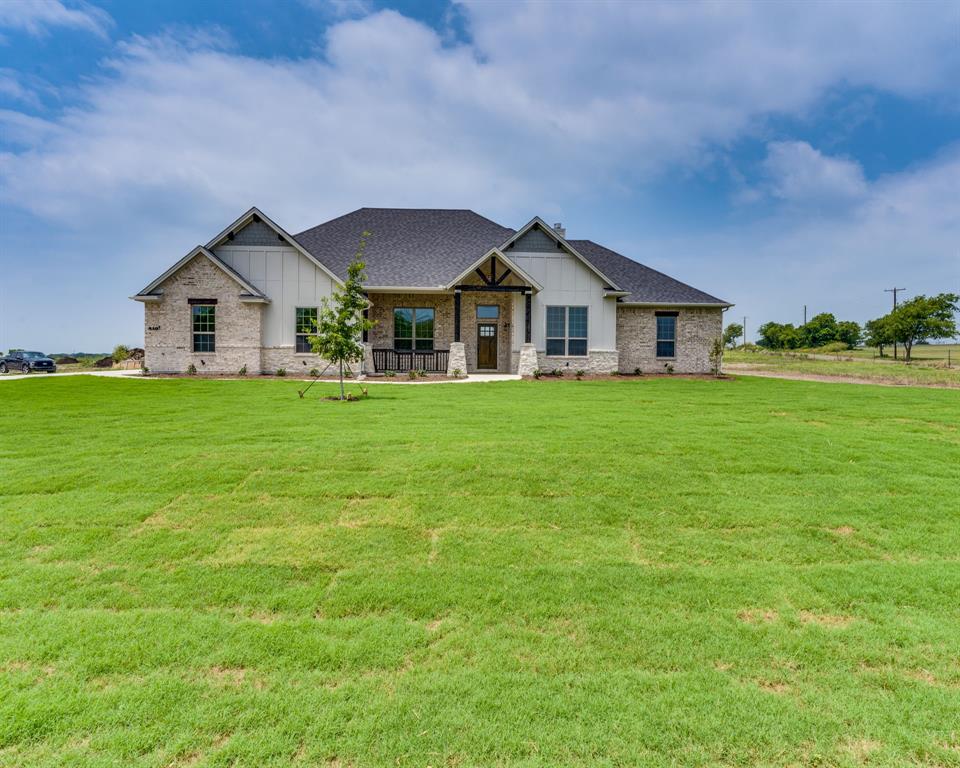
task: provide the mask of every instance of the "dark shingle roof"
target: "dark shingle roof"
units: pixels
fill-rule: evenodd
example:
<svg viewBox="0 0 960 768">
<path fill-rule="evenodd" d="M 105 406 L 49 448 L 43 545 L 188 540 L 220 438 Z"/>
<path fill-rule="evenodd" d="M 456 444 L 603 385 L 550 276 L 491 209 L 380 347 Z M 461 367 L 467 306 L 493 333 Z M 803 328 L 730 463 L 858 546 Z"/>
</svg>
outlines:
<svg viewBox="0 0 960 768">
<path fill-rule="evenodd" d="M 354 257 L 362 232 L 369 231 L 365 252 L 367 286 L 435 287 L 449 284 L 492 248 L 503 245 L 516 231 L 498 224 L 472 211 L 463 209 L 418 209 L 362 208 L 295 235 L 297 242 L 341 279 L 346 279 L 348 265 Z M 586 259 L 624 291 L 630 291 L 623 301 L 673 304 L 726 304 L 722 300 L 696 289 L 589 240 L 569 240 L 570 244 Z"/>
<path fill-rule="evenodd" d="M 659 303 L 672 304 L 727 304 L 727 302 L 690 286 L 589 240 L 568 240 L 570 244 L 599 270 L 623 290 L 630 293 L 621 300 L 627 302 Z"/>
<path fill-rule="evenodd" d="M 435 287 L 448 284 L 492 248 L 500 245 L 515 232 L 469 210 L 453 209 L 410 209 L 362 208 L 295 235 L 295 239 L 316 258 L 342 279 L 346 278 L 347 268 L 356 251 L 361 233 L 370 232 L 365 251 L 367 284 L 373 286 Z"/>
</svg>

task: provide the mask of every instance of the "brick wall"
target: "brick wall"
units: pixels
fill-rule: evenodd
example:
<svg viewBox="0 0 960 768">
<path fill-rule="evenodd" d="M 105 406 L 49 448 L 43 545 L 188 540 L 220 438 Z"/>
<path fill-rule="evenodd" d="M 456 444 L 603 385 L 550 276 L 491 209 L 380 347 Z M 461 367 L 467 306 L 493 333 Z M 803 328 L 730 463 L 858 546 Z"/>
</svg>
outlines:
<svg viewBox="0 0 960 768">
<path fill-rule="evenodd" d="M 251 375 L 260 371 L 260 357 L 262 304 L 241 302 L 239 298 L 242 288 L 202 255 L 197 256 L 162 284 L 163 298 L 156 302 L 145 302 L 145 365 L 154 373 L 184 373 L 192 362 L 199 373 L 236 373 L 245 365 Z M 215 353 L 192 353 L 192 314 L 188 299 L 217 299 L 216 318 Z"/>
<path fill-rule="evenodd" d="M 630 374 L 637 368 L 646 373 L 665 373 L 667 363 L 671 364 L 677 373 L 709 373 L 711 369 L 709 354 L 711 341 L 722 333 L 722 311 L 718 308 L 682 308 L 678 310 L 676 338 L 676 359 L 662 359 L 656 357 L 656 308 L 622 306 L 617 308 L 617 343 L 619 354 L 619 371 Z"/>
</svg>

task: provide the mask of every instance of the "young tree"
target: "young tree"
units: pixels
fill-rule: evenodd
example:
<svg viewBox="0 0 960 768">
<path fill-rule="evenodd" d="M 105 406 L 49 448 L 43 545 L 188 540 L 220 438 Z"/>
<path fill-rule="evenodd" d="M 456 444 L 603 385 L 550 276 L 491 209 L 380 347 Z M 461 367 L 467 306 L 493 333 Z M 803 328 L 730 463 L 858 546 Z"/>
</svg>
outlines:
<svg viewBox="0 0 960 768">
<path fill-rule="evenodd" d="M 128 347 L 122 344 L 115 346 L 111 356 L 116 364 L 122 362 L 130 357 L 130 351 Z"/>
<path fill-rule="evenodd" d="M 957 336 L 958 332 L 955 315 L 960 309 L 960 297 L 956 294 L 944 293 L 936 296 L 928 297 L 920 295 L 902 303 L 888 315 L 894 338 L 903 344 L 905 351 L 905 361 L 910 362 L 913 344 Z"/>
<path fill-rule="evenodd" d="M 722 342 L 725 347 L 734 347 L 736 344 L 738 339 L 743 336 L 744 330 L 742 325 L 738 323 L 730 323 L 723 332 L 722 338 Z"/>
<path fill-rule="evenodd" d="M 348 268 L 348 277 L 342 288 L 333 290 L 332 303 L 325 298 L 318 312 L 315 335 L 308 337 L 313 352 L 328 361 L 337 363 L 339 368 L 340 400 L 346 399 L 344 388 L 344 366 L 350 362 L 363 360 L 363 347 L 360 340 L 362 332 L 373 327 L 373 323 L 362 315 L 368 303 L 363 293 L 363 283 L 366 278 L 363 256 L 366 240 L 370 233 L 365 231 L 361 236 L 357 252 Z"/>
<path fill-rule="evenodd" d="M 889 315 L 887 315 L 867 322 L 864 327 L 864 343 L 869 347 L 876 347 L 881 357 L 884 357 L 884 347 L 894 344 L 894 338 L 890 321 Z"/>
</svg>

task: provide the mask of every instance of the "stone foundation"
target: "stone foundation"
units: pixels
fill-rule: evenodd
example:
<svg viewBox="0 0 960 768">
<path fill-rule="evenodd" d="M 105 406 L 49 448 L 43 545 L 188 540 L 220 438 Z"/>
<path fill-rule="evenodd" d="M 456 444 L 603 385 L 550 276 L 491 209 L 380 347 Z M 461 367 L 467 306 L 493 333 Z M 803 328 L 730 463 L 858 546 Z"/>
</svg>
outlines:
<svg viewBox="0 0 960 768">
<path fill-rule="evenodd" d="M 294 347 L 264 347 L 261 351 L 260 371 L 265 374 L 275 374 L 278 369 L 284 369 L 288 375 L 295 376 L 308 375 L 311 369 L 322 371 L 327 367 L 327 361 L 317 355 L 306 353 L 296 353 Z M 361 367 L 359 362 L 350 363 L 350 369 L 355 375 L 359 375 Z M 324 375 L 328 376 L 338 373 L 338 366 L 331 365 Z"/>
<path fill-rule="evenodd" d="M 609 374 L 618 371 L 618 352 L 607 350 L 590 350 L 587 357 L 568 357 L 548 356 L 543 352 L 537 351 L 537 359 L 538 367 L 545 373 L 549 373 L 555 369 L 563 369 L 565 374 L 571 374 L 581 369 L 588 374 Z"/>
</svg>

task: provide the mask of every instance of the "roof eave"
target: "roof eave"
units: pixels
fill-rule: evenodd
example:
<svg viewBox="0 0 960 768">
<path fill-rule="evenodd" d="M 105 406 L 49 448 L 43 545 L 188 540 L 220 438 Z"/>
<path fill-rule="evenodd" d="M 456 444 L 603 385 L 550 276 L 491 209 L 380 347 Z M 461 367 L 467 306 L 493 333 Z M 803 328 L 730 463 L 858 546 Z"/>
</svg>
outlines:
<svg viewBox="0 0 960 768">
<path fill-rule="evenodd" d="M 729 308 L 735 306 L 734 304 L 720 301 L 716 302 L 689 302 L 637 301 L 620 301 L 617 306 L 654 307 L 670 307 Z"/>
</svg>

